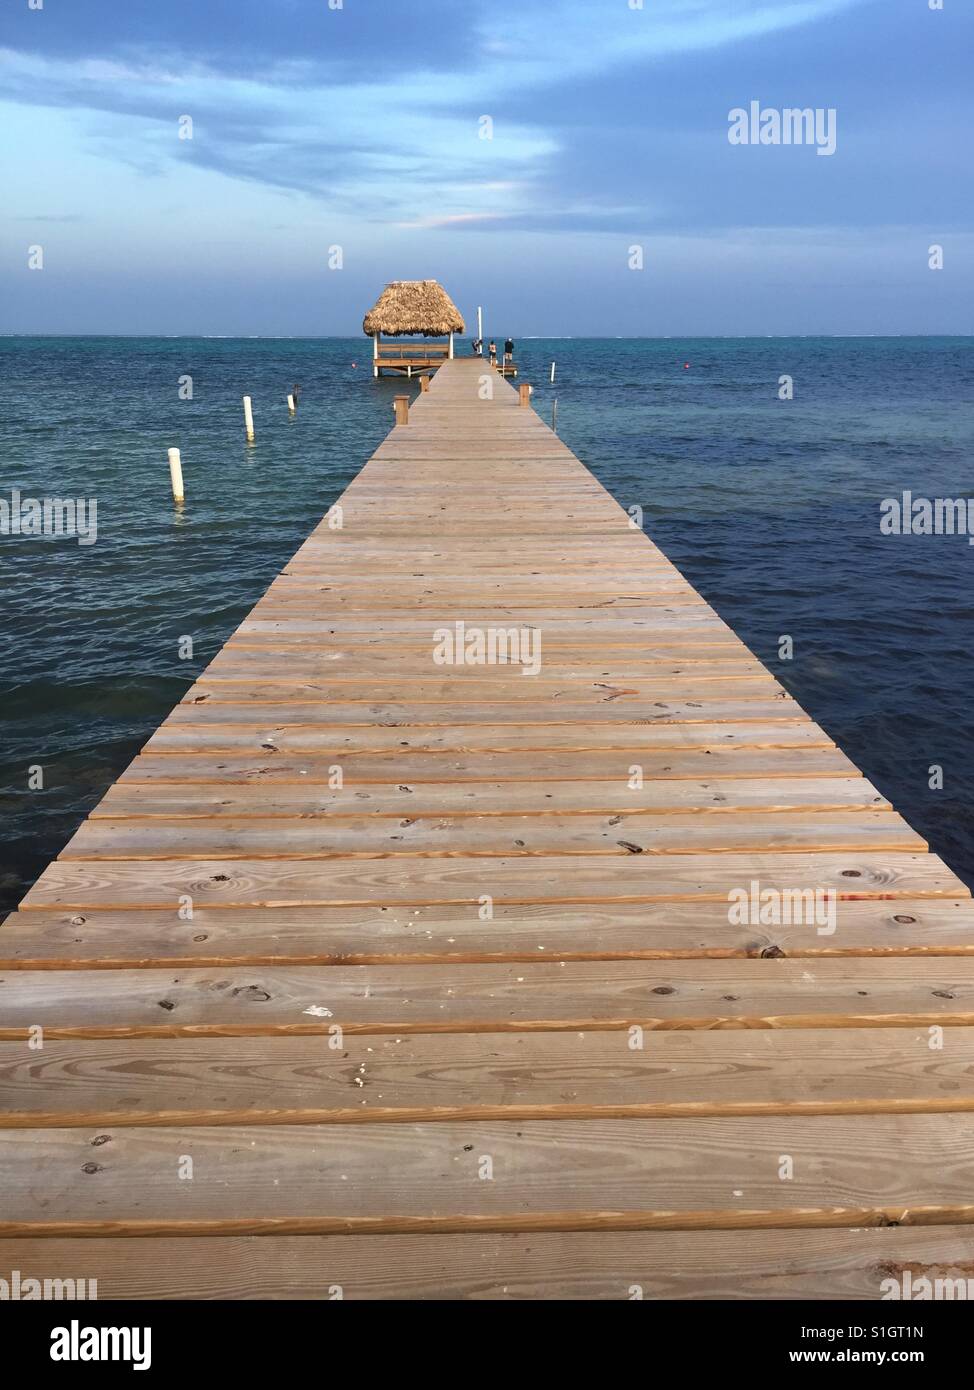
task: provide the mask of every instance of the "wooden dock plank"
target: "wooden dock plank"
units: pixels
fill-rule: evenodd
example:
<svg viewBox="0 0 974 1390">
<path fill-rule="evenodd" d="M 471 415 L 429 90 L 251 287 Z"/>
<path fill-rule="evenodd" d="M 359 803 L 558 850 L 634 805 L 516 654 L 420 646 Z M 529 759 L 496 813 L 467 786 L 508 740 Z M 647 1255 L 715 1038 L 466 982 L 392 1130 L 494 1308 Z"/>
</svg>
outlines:
<svg viewBox="0 0 974 1390">
<path fill-rule="evenodd" d="M 28 1039 L 30 1027 L 42 1027 L 46 1037 L 102 1037 L 131 1033 L 145 1036 L 303 1034 L 410 1032 L 483 1033 L 577 1029 L 729 1029 L 971 1026 L 974 1022 L 974 959 L 967 957 L 823 957 L 819 959 L 669 959 L 664 961 L 530 962 L 401 966 L 223 966 L 213 969 L 13 970 L 0 977 L 0 1039 Z"/>
<path fill-rule="evenodd" d="M 516 746 L 533 746 L 531 740 L 542 740 L 549 729 L 560 746 L 576 751 L 586 750 L 589 738 L 597 740 L 595 746 L 624 747 L 645 737 L 663 747 L 675 745 L 705 747 L 723 737 L 729 743 L 743 743 L 749 735 L 751 744 L 778 746 L 775 740 L 782 734 L 786 745 L 829 746 L 811 721 L 790 717 L 781 706 L 762 701 L 714 703 L 690 702 L 686 708 L 671 706 L 647 720 L 628 722 L 620 712 L 597 710 L 591 722 L 571 719 L 572 709 L 561 706 L 551 712 L 564 717 L 531 721 L 515 717 L 523 711 L 513 710 L 507 721 L 497 718 L 497 707 L 470 708 L 470 722 L 447 722 L 436 706 L 401 718 L 399 709 L 346 707 L 334 724 L 255 721 L 248 724 L 178 722 L 154 734 L 142 753 L 233 753 L 245 750 L 317 753 L 334 746 L 335 739 L 348 729 L 447 730 L 461 743 L 468 731 L 494 746 L 509 735 Z M 661 737 L 645 736 L 638 732 L 652 726 L 670 731 Z M 794 725 L 806 726 L 797 733 L 790 732 Z M 380 710 L 391 717 L 379 718 Z M 487 716 L 477 722 L 478 712 Z"/>
<path fill-rule="evenodd" d="M 937 1051 L 924 1030 L 820 1029 L 763 1032 L 758 1045 L 747 1032 L 659 1033 L 643 1049 L 633 1050 L 627 1032 L 462 1035 L 349 1035 L 338 1051 L 302 1037 L 49 1041 L 41 1053 L 31 1055 L 20 1043 L 0 1042 L 0 1127 L 94 1127 L 120 1125 L 427 1122 L 466 1119 L 691 1117 L 713 1115 L 971 1112 L 974 1108 L 974 1028 L 948 1028 Z"/>
<path fill-rule="evenodd" d="M 745 814 L 732 817 L 671 814 L 667 816 L 566 817 L 533 815 L 453 818 L 446 816 L 373 821 L 332 816 L 296 822 L 283 828 L 278 817 L 263 822 L 222 819 L 203 828 L 196 820 L 91 820 L 82 826 L 59 856 L 61 860 L 145 860 L 283 857 L 322 859 L 424 856 L 428 857 L 570 855 L 686 854 L 790 851 L 898 851 L 926 849 L 925 842 L 893 811 L 871 811 L 793 816 Z M 286 857 L 281 851 L 282 830 L 287 840 Z"/>
<path fill-rule="evenodd" d="M 224 706 L 248 711 L 248 719 L 261 718 L 265 706 L 302 711 L 307 707 L 326 707 L 333 703 L 379 702 L 390 695 L 416 703 L 479 704 L 514 704 L 523 708 L 561 701 L 583 706 L 619 704 L 624 713 L 642 701 L 663 697 L 688 699 L 697 685 L 731 697 L 743 690 L 747 694 L 755 674 L 755 663 L 706 662 L 665 672 L 671 680 L 648 681 L 645 676 L 577 679 L 568 674 L 561 680 L 532 679 L 527 685 L 521 676 L 478 680 L 475 685 L 467 678 L 432 679 L 427 670 L 383 670 L 378 665 L 371 674 L 337 675 L 308 685 L 306 689 L 280 694 L 259 680 L 222 689 L 220 683 L 197 682 L 172 713 L 173 722 L 194 721 L 194 710 L 205 719 L 219 719 Z M 679 688 L 672 676 L 680 677 Z"/>
<path fill-rule="evenodd" d="M 530 815 L 619 815 L 688 813 L 723 814 L 745 811 L 757 812 L 889 810 L 891 806 L 864 777 L 824 777 L 789 780 L 732 779 L 727 783 L 657 780 L 633 788 L 616 781 L 553 782 L 542 786 L 521 782 L 487 782 L 471 787 L 462 783 L 366 784 L 352 791 L 285 784 L 269 789 L 251 783 L 231 784 L 218 791 L 206 782 L 146 784 L 135 781 L 112 785 L 89 819 L 140 817 L 307 818 L 359 815 L 382 817 Z"/>
<path fill-rule="evenodd" d="M 856 768 L 844 753 L 819 738 L 813 726 L 758 733 L 756 744 L 750 746 L 735 728 L 722 743 L 658 729 L 656 744 L 624 739 L 622 747 L 569 747 L 570 756 L 557 746 L 512 745 L 507 732 L 487 741 L 487 748 L 464 750 L 461 737 L 453 737 L 454 751 L 438 746 L 414 748 L 400 730 L 398 754 L 380 746 L 346 750 L 338 743 L 330 755 L 301 754 L 288 757 L 273 749 L 259 749 L 257 756 L 163 753 L 141 755 L 118 778 L 125 785 L 194 782 L 323 785 L 334 789 L 338 773 L 352 795 L 356 786 L 392 782 L 396 784 L 510 782 L 544 783 L 615 780 L 621 791 L 639 790 L 638 782 L 766 780 L 771 784 L 799 779 L 856 776 Z M 538 739 L 549 737 L 543 728 Z"/>
<path fill-rule="evenodd" d="M 524 961 L 673 959 L 845 955 L 974 955 L 974 903 L 968 898 L 952 898 L 843 900 L 835 934 L 821 935 L 802 921 L 772 924 L 731 924 L 724 902 L 639 904 L 598 901 L 582 905 L 495 903 L 489 921 L 465 906 L 340 908 L 336 907 L 247 908 L 228 912 L 194 905 L 192 919 L 169 910 L 37 910 L 12 914 L 0 929 L 0 969 L 39 968 L 285 964 L 302 965 Z"/>
<path fill-rule="evenodd" d="M 662 857 L 625 853 L 608 874 L 603 856 L 507 856 L 487 859 L 411 860 L 339 859 L 312 863 L 284 858 L 185 860 L 178 857 L 164 862 L 57 860 L 23 898 L 20 911 L 54 907 L 177 907 L 187 895 L 195 904 L 226 909 L 251 906 L 478 904 L 485 893 L 497 902 L 690 901 L 730 902 L 729 894 L 758 878 L 763 886 L 778 891 L 832 890 L 839 898 L 953 897 L 964 891 L 948 868 L 931 853 L 810 852 L 800 855 L 771 851 L 759 855 L 728 852 L 715 857 L 706 853 Z"/>
<path fill-rule="evenodd" d="M 503 1230 L 757 1229 L 796 1224 L 809 1227 L 974 1223 L 974 1167 L 967 1114 L 922 1115 L 709 1117 L 696 1119 L 471 1121 L 422 1124 L 118 1127 L 96 1137 L 84 1129 L 0 1129 L 0 1236 L 88 1233 L 98 1235 L 129 1229 L 149 1235 L 267 1230 L 274 1233 Z M 193 1158 L 193 1180 L 180 1182 L 175 1175 L 180 1154 Z M 781 1181 L 781 1155 L 794 1156 L 794 1177 Z"/>
<path fill-rule="evenodd" d="M 912 1228 L 784 1229 L 733 1231 L 564 1232 L 432 1235 L 295 1236 L 147 1237 L 137 1241 L 103 1238 L 0 1239 L 0 1261 L 5 1269 L 30 1270 L 37 1278 L 59 1278 L 69 1269 L 79 1278 L 96 1279 L 101 1299 L 211 1299 L 526 1300 L 629 1301 L 635 1299 L 875 1300 L 884 1296 L 884 1281 L 910 1271 L 915 1279 L 960 1271 L 966 1278 L 974 1264 L 974 1229 L 968 1225 Z"/>
</svg>

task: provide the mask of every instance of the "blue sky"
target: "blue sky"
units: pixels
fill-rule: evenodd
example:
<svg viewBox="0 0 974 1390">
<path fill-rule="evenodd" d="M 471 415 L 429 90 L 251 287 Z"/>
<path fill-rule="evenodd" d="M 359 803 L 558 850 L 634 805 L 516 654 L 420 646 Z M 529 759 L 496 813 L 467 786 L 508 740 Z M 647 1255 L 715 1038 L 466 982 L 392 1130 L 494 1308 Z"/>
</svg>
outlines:
<svg viewBox="0 0 974 1390">
<path fill-rule="evenodd" d="M 471 321 L 479 301 L 513 334 L 971 333 L 972 325 L 971 139 L 974 132 L 974 16 L 965 0 L 823 0 L 643 0 L 495 0 L 489 5 L 456 0 L 266 0 L 42 0 L 1 1 L 0 112 L 5 139 L 0 332 L 352 334 L 386 280 L 437 277 Z M 807 146 L 732 146 L 727 139 L 729 111 L 756 101 L 768 107 L 836 108 L 837 149 L 827 158 Z M 43 246 L 44 270 L 28 270 L 28 246 Z M 928 247 L 944 246 L 944 270 L 929 270 Z M 643 270 L 628 267 L 633 244 L 643 247 Z M 329 269 L 329 247 L 342 247 L 342 270 Z M 193 139 L 178 138 L 182 116 L 192 117 Z M 493 139 L 481 139 L 484 115 L 493 121 Z"/>
</svg>

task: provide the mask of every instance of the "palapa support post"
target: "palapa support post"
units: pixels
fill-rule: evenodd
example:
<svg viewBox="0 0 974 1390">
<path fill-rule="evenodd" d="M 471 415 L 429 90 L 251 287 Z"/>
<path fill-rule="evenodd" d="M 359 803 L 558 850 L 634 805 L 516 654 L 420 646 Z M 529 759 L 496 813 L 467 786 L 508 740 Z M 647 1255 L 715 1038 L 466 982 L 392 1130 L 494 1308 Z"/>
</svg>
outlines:
<svg viewBox="0 0 974 1390">
<path fill-rule="evenodd" d="M 425 393 L 429 391 L 430 385 L 428 375 L 424 374 L 420 379 L 420 385 L 421 393 Z"/>
<path fill-rule="evenodd" d="M 246 437 L 249 442 L 253 442 L 255 437 L 251 398 L 248 394 L 243 397 L 243 406 L 245 423 Z"/>
<path fill-rule="evenodd" d="M 530 405 L 531 385 L 522 382 L 519 386 L 519 405 L 522 407 L 527 407 Z"/>
<path fill-rule="evenodd" d="M 397 395 L 394 399 L 394 404 L 396 425 L 408 425 L 409 399 L 408 395 Z"/>
<path fill-rule="evenodd" d="M 178 504 L 184 503 L 184 488 L 180 452 L 179 448 L 169 448 L 168 457 L 174 501 Z"/>
</svg>

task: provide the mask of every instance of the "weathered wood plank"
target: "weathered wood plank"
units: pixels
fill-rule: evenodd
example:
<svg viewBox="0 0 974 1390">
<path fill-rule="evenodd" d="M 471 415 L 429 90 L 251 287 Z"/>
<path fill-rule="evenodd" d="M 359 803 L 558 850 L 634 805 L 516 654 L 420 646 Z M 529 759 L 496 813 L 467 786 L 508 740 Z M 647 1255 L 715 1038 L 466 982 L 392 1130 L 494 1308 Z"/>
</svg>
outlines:
<svg viewBox="0 0 974 1390">
<path fill-rule="evenodd" d="M 100 1299 L 210 1299 L 527 1300 L 738 1299 L 879 1300 L 909 1270 L 914 1279 L 942 1277 L 958 1271 L 966 1278 L 974 1264 L 974 1229 L 967 1225 L 938 1227 L 721 1231 L 575 1232 L 430 1235 L 273 1236 L 117 1239 L 0 1239 L 0 1265 L 39 1277 L 62 1278 L 68 1269 L 78 1278 L 96 1279 Z"/>
<path fill-rule="evenodd" d="M 450 708 L 365 705 L 335 707 L 335 723 L 285 723 L 255 718 L 247 724 L 171 722 L 161 726 L 146 745 L 146 752 L 176 751 L 231 752 L 241 749 L 275 748 L 285 752 L 311 752 L 333 748 L 342 729 L 381 726 L 399 728 L 444 728 L 460 743 L 468 729 L 488 729 L 495 744 L 504 737 L 509 726 L 522 742 L 543 737 L 549 729 L 563 740 L 573 739 L 572 748 L 583 749 L 595 725 L 594 738 L 604 740 L 608 729 L 615 747 L 628 746 L 630 729 L 691 725 L 699 746 L 720 735 L 714 724 L 734 725 L 728 732 L 732 739 L 739 725 L 756 727 L 765 742 L 777 738 L 780 724 L 808 724 L 800 740 L 811 746 L 823 746 L 818 728 L 802 716 L 788 717 L 788 707 L 778 701 L 730 701 L 669 705 L 640 722 L 628 722 L 625 712 L 603 706 L 580 710 L 562 706 L 556 711 L 561 718 L 527 720 L 520 708 L 508 706 L 463 706 L 468 723 Z M 670 734 L 671 742 L 682 734 Z"/>
<path fill-rule="evenodd" d="M 475 856 L 679 854 L 765 852 L 925 850 L 927 844 L 893 811 L 870 811 L 796 816 L 741 814 L 733 817 L 696 815 L 586 817 L 582 816 L 407 817 L 399 820 L 328 817 L 282 824 L 280 817 L 263 821 L 133 820 L 93 819 L 84 824 L 60 854 L 62 860 L 130 859 L 309 858 L 412 856 L 452 857 Z"/>
<path fill-rule="evenodd" d="M 406 1123 L 469 1119 L 687 1118 L 708 1115 L 936 1113 L 974 1112 L 974 1029 L 947 1028 L 935 1048 L 923 1030 L 823 1029 L 762 1032 L 759 1041 L 742 1032 L 660 1032 L 637 1050 L 626 1032 L 465 1035 L 349 1035 L 338 1050 L 302 1037 L 48 1041 L 41 1052 L 29 1052 L 20 1042 L 0 1042 L 0 1127 L 91 1127 L 144 1124 Z"/>
<path fill-rule="evenodd" d="M 589 856 L 432 860 L 343 860 L 314 862 L 264 859 L 192 861 L 171 860 L 160 863 L 56 861 L 24 897 L 20 911 L 54 907 L 179 907 L 185 897 L 201 907 L 283 906 L 466 903 L 476 907 L 487 894 L 496 902 L 677 901 L 730 901 L 729 894 L 758 882 L 761 889 L 832 892 L 839 898 L 953 897 L 964 892 L 952 872 L 934 855 L 908 852 L 842 854 L 818 852 L 795 855 L 775 851 L 762 854 L 691 854 L 665 857 L 627 853 L 606 872 L 605 858 Z"/>
<path fill-rule="evenodd" d="M 771 743 L 765 731 L 756 747 L 749 747 L 736 730 L 722 743 L 688 743 L 676 735 L 662 745 L 630 743 L 624 748 L 572 748 L 570 757 L 560 750 L 503 744 L 498 748 L 452 751 L 434 746 L 415 748 L 408 744 L 409 731 L 399 730 L 406 748 L 394 753 L 381 747 L 363 750 L 338 746 L 332 755 L 283 755 L 273 749 L 259 749 L 256 755 L 159 752 L 138 756 L 120 776 L 119 784 L 192 782 L 324 785 L 335 788 L 339 772 L 344 787 L 394 782 L 398 785 L 427 783 L 542 782 L 616 781 L 622 791 L 635 781 L 732 781 L 739 778 L 787 783 L 796 779 L 856 776 L 856 766 L 835 747 L 808 744 L 814 734 L 802 733 L 797 744 L 787 742 L 787 736 L 803 726 L 791 726 Z"/>
<path fill-rule="evenodd" d="M 279 1233 L 577 1229 L 670 1230 L 932 1224 L 974 1223 L 974 1167 L 967 1114 L 934 1115 L 547 1121 L 325 1126 L 117 1127 L 99 1136 L 82 1129 L 0 1130 L 0 1235 L 136 1232 L 154 1234 L 268 1231 Z M 179 1181 L 176 1171 L 182 1155 L 193 1158 L 193 1181 Z M 794 1157 L 794 1176 L 787 1182 L 778 1176 L 783 1153 Z"/>
<path fill-rule="evenodd" d="M 349 966 L 230 966 L 213 969 L 13 970 L 0 977 L 0 1039 L 24 1039 L 35 1026 L 51 1037 L 174 1036 L 297 1034 L 412 1032 L 480 1033 L 582 1029 L 660 1029 L 882 1027 L 974 1026 L 974 960 L 969 957 L 882 957 L 831 957 L 809 960 L 737 958 L 651 961 Z"/>
<path fill-rule="evenodd" d="M 804 922 L 730 924 L 726 902 L 496 905 L 488 922 L 465 906 L 340 908 L 250 908 L 227 912 L 195 906 L 191 921 L 170 910 L 41 910 L 12 914 L 0 928 L 0 968 L 65 968 L 73 965 L 134 966 L 418 963 L 562 960 L 601 960 L 856 955 L 974 955 L 974 902 L 968 898 L 843 900 L 837 911 L 837 932 L 823 936 Z"/>
<path fill-rule="evenodd" d="M 723 661 L 669 666 L 659 681 L 640 675 L 628 678 L 590 672 L 580 679 L 573 673 L 561 679 L 532 678 L 527 684 L 517 669 L 506 677 L 495 671 L 489 677 L 471 678 L 468 667 L 456 674 L 430 676 L 426 670 L 376 666 L 371 673 L 340 674 L 306 682 L 304 689 L 292 690 L 285 684 L 280 694 L 265 681 L 213 682 L 202 680 L 192 687 L 169 717 L 175 721 L 192 718 L 192 710 L 209 711 L 225 706 L 254 710 L 259 718 L 265 706 L 274 706 L 294 712 L 309 707 L 364 701 L 375 703 L 390 695 L 413 702 L 514 704 L 539 708 L 550 700 L 586 705 L 619 703 L 624 711 L 636 700 L 652 700 L 678 676 L 681 682 L 678 699 L 691 698 L 697 688 L 714 686 L 729 697 L 750 684 L 756 663 Z"/>
<path fill-rule="evenodd" d="M 638 767 L 644 779 L 671 769 L 675 749 L 691 760 L 694 751 L 711 759 L 701 767 L 717 775 L 735 773 L 741 758 L 723 759 L 718 755 L 739 750 L 835 750 L 811 721 L 728 721 L 723 724 L 621 724 L 607 720 L 596 724 L 442 724 L 366 723 L 306 728 L 299 725 L 252 725 L 247 728 L 172 724 L 159 730 L 143 750 L 143 758 L 165 757 L 179 767 L 198 759 L 202 767 L 214 759 L 238 760 L 246 754 L 261 760 L 275 753 L 275 771 L 301 758 L 304 777 L 312 773 L 316 761 L 342 756 L 343 776 L 354 779 L 347 755 L 394 754 L 401 759 L 400 776 L 407 770 L 407 754 L 499 754 L 519 752 L 543 758 L 555 750 L 566 750 L 555 762 L 560 769 L 586 771 L 585 753 L 617 754 L 609 760 L 617 776 L 629 783 Z M 763 765 L 772 777 L 779 760 L 765 757 Z M 464 769 L 449 763 L 444 770 L 444 777 Z M 653 754 L 671 754 L 663 760 Z M 471 771 L 478 763 L 471 758 Z"/>
<path fill-rule="evenodd" d="M 891 806 L 864 777 L 787 779 L 734 779 L 720 783 L 671 780 L 648 781 L 634 788 L 616 781 L 549 782 L 541 786 L 520 782 L 466 783 L 370 784 L 333 789 L 281 783 L 271 789 L 250 783 L 229 785 L 220 790 L 207 783 L 115 783 L 88 819 L 135 817 L 209 818 L 369 816 L 388 817 L 529 815 L 540 818 L 552 815 L 722 814 L 889 810 Z"/>
<path fill-rule="evenodd" d="M 370 682 L 351 683 L 354 694 L 336 684 L 326 696 L 286 700 L 241 698 L 214 702 L 207 689 L 195 689 L 171 714 L 166 727 L 219 725 L 264 727 L 269 723 L 312 728 L 354 722 L 381 722 L 393 717 L 407 723 L 489 724 L 514 723 L 542 724 L 581 723 L 583 727 L 607 720 L 621 725 L 664 722 L 672 708 L 694 711 L 679 722 L 722 720 L 722 706 L 742 704 L 744 722 L 760 720 L 767 706 L 771 722 L 812 722 L 794 701 L 781 697 L 781 688 L 769 678 L 754 679 L 738 676 L 703 683 L 699 690 L 680 688 L 675 680 L 644 691 L 606 682 L 590 690 L 574 690 L 562 684 L 533 695 L 534 683 L 517 676 L 493 698 L 478 688 L 420 684 L 386 693 Z"/>
</svg>

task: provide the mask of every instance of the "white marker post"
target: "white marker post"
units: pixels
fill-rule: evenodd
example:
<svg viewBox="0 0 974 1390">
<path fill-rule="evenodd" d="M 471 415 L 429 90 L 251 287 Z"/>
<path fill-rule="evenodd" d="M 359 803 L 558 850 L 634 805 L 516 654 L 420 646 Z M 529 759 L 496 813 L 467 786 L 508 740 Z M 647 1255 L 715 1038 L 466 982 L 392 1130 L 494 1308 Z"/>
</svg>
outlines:
<svg viewBox="0 0 974 1390">
<path fill-rule="evenodd" d="M 180 452 L 179 448 L 169 448 L 168 456 L 173 496 L 176 503 L 181 505 L 184 501 L 184 488 Z"/>
<path fill-rule="evenodd" d="M 482 307 L 478 305 L 477 314 L 478 330 L 477 334 L 478 340 L 482 343 L 483 339 L 482 316 Z"/>
<path fill-rule="evenodd" d="M 243 401 L 246 435 L 248 442 L 254 442 L 254 428 L 251 397 L 245 394 Z"/>
<path fill-rule="evenodd" d="M 287 401 L 289 412 L 292 416 L 296 413 L 296 408 L 293 394 L 287 394 Z"/>
<path fill-rule="evenodd" d="M 553 384 L 555 380 L 555 371 L 556 365 L 554 360 L 551 365 L 550 374 L 550 382 Z"/>
</svg>

